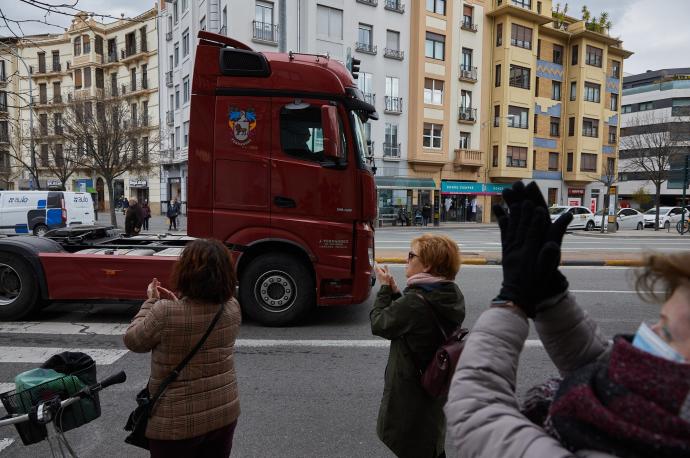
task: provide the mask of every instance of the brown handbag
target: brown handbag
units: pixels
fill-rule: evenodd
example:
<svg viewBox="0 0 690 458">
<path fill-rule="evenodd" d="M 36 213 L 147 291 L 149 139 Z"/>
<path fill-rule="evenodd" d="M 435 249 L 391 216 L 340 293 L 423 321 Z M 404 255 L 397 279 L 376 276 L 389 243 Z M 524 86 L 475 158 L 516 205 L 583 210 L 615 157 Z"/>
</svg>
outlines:
<svg viewBox="0 0 690 458">
<path fill-rule="evenodd" d="M 461 354 L 465 344 L 465 338 L 469 332 L 468 329 L 458 326 L 448 335 L 437 316 L 432 306 L 422 294 L 414 292 L 428 307 L 434 321 L 442 336 L 442 342 L 436 351 L 433 357 L 424 370 L 421 369 L 422 366 L 416 363 L 421 376 L 420 381 L 422 386 L 429 395 L 435 398 L 446 396 L 449 390 L 451 381 Z M 414 359 L 414 354 L 404 338 L 405 343 Z"/>
</svg>

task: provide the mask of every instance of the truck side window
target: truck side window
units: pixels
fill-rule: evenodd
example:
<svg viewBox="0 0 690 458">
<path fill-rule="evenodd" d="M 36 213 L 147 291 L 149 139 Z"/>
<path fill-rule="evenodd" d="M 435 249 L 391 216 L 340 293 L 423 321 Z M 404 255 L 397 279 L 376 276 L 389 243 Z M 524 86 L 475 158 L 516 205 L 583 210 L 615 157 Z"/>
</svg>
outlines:
<svg viewBox="0 0 690 458">
<path fill-rule="evenodd" d="M 323 132 L 321 122 L 321 116 L 320 107 L 309 107 L 301 109 L 294 109 L 282 108 L 280 116 L 281 147 L 286 154 L 303 159 L 319 162 L 324 161 L 323 150 Z"/>
</svg>

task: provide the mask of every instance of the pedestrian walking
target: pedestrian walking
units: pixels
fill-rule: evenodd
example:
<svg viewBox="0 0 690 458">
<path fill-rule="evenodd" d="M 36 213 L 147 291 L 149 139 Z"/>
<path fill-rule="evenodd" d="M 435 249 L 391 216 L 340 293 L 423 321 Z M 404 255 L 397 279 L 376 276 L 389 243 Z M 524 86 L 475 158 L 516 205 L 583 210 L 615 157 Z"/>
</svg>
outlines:
<svg viewBox="0 0 690 458">
<path fill-rule="evenodd" d="M 142 204 L 143 214 L 143 230 L 148 231 L 149 229 L 149 221 L 151 218 L 151 212 L 149 204 L 148 199 L 145 199 L 143 205 Z"/>
<path fill-rule="evenodd" d="M 149 440 L 151 457 L 229 457 L 232 447 L 233 437 L 240 411 L 239 398 L 234 363 L 234 344 L 239 332 L 241 317 L 240 307 L 234 296 L 237 280 L 228 250 L 221 242 L 209 239 L 198 239 L 187 245 L 173 269 L 171 284 L 175 293 L 165 288 L 154 278 L 148 286 L 146 300 L 125 333 L 124 342 L 129 350 L 140 353 L 151 352 L 151 371 L 148 388 L 153 395 L 179 362 L 184 359 L 216 320 L 207 339 L 174 381 L 169 384 L 154 406 L 147 425 L 146 436 Z"/>
<path fill-rule="evenodd" d="M 424 226 L 427 226 L 431 217 L 431 207 L 429 204 L 425 204 L 422 209 L 422 213 L 423 223 Z"/>
<path fill-rule="evenodd" d="M 535 456 L 561 457 L 572 456 L 671 457 L 690 456 L 690 254 L 648 256 L 636 283 L 636 290 L 648 298 L 658 298 L 657 291 L 664 290 L 660 318 L 654 325 L 642 324 L 634 335 L 617 335 L 610 343 L 597 325 L 578 305 L 568 291 L 568 281 L 559 270 L 562 237 L 573 215 L 566 214 L 551 224 L 543 197 L 534 182 L 525 187 L 520 181 L 503 193 L 510 213 L 495 205 L 503 246 L 503 283 L 498 296 L 479 318 L 468 338 L 453 379 L 445 408 L 448 424 L 448 433 L 456 455 L 462 457 Z M 553 380 L 529 392 L 522 412 L 515 395 L 516 375 L 521 351 L 529 332 L 528 318 L 532 319 L 544 348 L 564 378 Z"/>
<path fill-rule="evenodd" d="M 476 197 L 474 198 L 473 198 L 470 205 L 471 207 L 471 221 L 476 222 L 477 220 L 477 201 Z"/>
<path fill-rule="evenodd" d="M 139 234 L 144 220 L 143 215 L 143 210 L 135 198 L 128 201 L 128 206 L 127 211 L 125 217 L 125 235 L 130 237 Z"/>
<path fill-rule="evenodd" d="M 168 206 L 167 212 L 167 216 L 169 219 L 169 230 L 173 230 L 178 231 L 177 223 L 177 219 L 179 215 L 180 209 L 180 205 L 176 198 L 173 198 L 170 202 Z"/>
<path fill-rule="evenodd" d="M 123 194 L 121 198 L 123 215 L 126 215 L 126 212 L 129 206 L 129 201 Z"/>
<path fill-rule="evenodd" d="M 464 296 L 454 281 L 460 266 L 460 254 L 456 243 L 446 236 L 425 234 L 412 241 L 405 272 L 407 279 L 406 288 L 401 292 L 387 267 L 376 266 L 376 274 L 381 287 L 370 315 L 372 334 L 391 340 L 387 366 L 385 372 L 384 390 L 377 421 L 377 435 L 399 457 L 444 457 L 444 441 L 445 421 L 442 410 L 445 398 L 431 398 L 421 385 L 421 370 L 426 367 L 443 339 L 434 318 L 434 314 L 447 331 L 454 329 L 462 323 L 465 315 Z"/>
</svg>

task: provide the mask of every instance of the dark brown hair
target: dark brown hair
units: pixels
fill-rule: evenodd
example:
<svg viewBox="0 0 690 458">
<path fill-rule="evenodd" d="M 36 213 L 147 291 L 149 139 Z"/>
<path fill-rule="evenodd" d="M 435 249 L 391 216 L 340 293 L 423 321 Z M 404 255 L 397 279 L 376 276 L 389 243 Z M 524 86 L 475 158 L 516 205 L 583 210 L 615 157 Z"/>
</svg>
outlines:
<svg viewBox="0 0 690 458">
<path fill-rule="evenodd" d="M 454 280 L 460 267 L 460 252 L 457 243 L 445 235 L 424 234 L 412 240 L 411 246 L 417 247 L 420 262 L 431 269 L 429 273 L 435 276 L 442 277 L 448 280 Z"/>
<path fill-rule="evenodd" d="M 226 246 L 217 240 L 209 239 L 199 239 L 193 241 L 185 247 L 180 258 L 173 268 L 171 279 L 172 287 L 183 297 L 205 303 L 211 303 L 222 304 L 234 297 L 237 280 L 229 251 Z"/>
<path fill-rule="evenodd" d="M 648 255 L 644 258 L 642 270 L 636 274 L 635 287 L 638 294 L 644 299 L 651 302 L 659 302 L 664 301 L 670 297 L 678 286 L 685 284 L 690 285 L 690 253 L 686 252 L 685 253 L 665 255 Z M 662 293 L 657 292 L 662 289 Z"/>
</svg>

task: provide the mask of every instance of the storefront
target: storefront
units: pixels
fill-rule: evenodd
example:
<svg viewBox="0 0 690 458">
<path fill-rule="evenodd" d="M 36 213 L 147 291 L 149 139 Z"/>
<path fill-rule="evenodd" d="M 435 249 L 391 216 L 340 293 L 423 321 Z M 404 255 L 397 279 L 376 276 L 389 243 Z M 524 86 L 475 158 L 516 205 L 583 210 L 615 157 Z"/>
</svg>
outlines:
<svg viewBox="0 0 690 458">
<path fill-rule="evenodd" d="M 492 220 L 493 215 L 489 216 L 492 204 L 502 204 L 502 191 L 511 184 L 470 182 L 443 180 L 441 184 L 441 221 L 454 222 L 464 222 L 468 221 L 485 222 Z"/>
<path fill-rule="evenodd" d="M 140 204 L 149 199 L 149 192 L 148 183 L 147 179 L 141 178 L 129 178 L 130 198 L 135 198 Z"/>
<path fill-rule="evenodd" d="M 572 206 L 579 206 L 583 205 L 583 201 L 585 193 L 585 188 L 567 188 L 567 205 Z"/>
<path fill-rule="evenodd" d="M 377 187 L 378 203 L 378 214 L 385 219 L 396 219 L 401 210 L 410 221 L 414 221 L 414 217 L 417 210 L 421 211 L 424 205 L 428 205 L 433 207 L 433 192 L 437 189 L 435 181 L 430 178 L 392 177 L 382 177 L 375 177 Z"/>
</svg>

